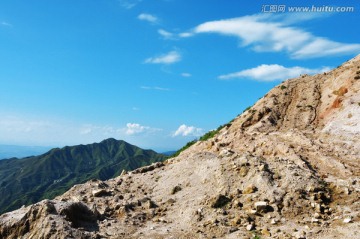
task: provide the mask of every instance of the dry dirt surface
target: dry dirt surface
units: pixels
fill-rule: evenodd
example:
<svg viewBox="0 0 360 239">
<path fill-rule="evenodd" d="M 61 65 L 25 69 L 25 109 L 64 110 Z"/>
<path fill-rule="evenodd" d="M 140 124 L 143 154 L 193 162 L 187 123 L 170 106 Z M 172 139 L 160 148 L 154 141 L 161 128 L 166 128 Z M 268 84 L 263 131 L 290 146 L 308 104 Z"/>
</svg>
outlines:
<svg viewBox="0 0 360 239">
<path fill-rule="evenodd" d="M 360 55 L 335 69 L 323 74 L 312 76 L 305 75 L 285 81 L 273 89 L 248 110 L 236 118 L 211 139 L 198 142 L 175 158 L 130 172 L 124 172 L 121 176 L 104 182 L 96 180 L 75 186 L 63 195 L 51 200 L 45 200 L 38 203 L 0 216 L 0 238 L 145 238 L 304 238 L 347 238 L 355 239 L 360 237 L 360 78 Z"/>
</svg>

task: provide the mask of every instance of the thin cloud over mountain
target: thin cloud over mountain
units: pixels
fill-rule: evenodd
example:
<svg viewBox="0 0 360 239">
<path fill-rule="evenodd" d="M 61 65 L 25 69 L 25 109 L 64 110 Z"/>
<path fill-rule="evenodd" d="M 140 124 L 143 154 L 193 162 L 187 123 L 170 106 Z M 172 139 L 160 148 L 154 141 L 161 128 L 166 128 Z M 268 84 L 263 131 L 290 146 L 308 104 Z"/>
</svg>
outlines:
<svg viewBox="0 0 360 239">
<path fill-rule="evenodd" d="M 174 132 L 173 137 L 180 136 L 195 136 L 197 137 L 202 135 L 203 133 L 203 129 L 192 126 L 188 126 L 185 124 L 181 124 L 178 129 Z"/>
<path fill-rule="evenodd" d="M 298 59 L 315 58 L 336 55 L 350 54 L 360 51 L 360 44 L 344 43 L 334 41 L 324 37 L 316 36 L 300 27 L 292 26 L 295 22 L 287 15 L 280 17 L 269 14 L 256 14 L 235 18 L 205 22 L 195 27 L 194 30 L 180 34 L 181 37 L 189 37 L 198 34 L 210 33 L 236 37 L 240 40 L 240 47 L 249 47 L 256 52 L 285 52 L 292 58 Z M 310 19 L 297 15 L 294 17 L 301 21 L 306 21 Z M 320 15 L 315 15 L 319 17 Z"/>
<path fill-rule="evenodd" d="M 227 80 L 239 78 L 245 78 L 260 81 L 272 81 L 283 80 L 291 78 L 297 77 L 303 74 L 314 74 L 326 72 L 330 70 L 330 68 L 326 67 L 315 69 L 311 69 L 297 66 L 293 67 L 286 67 L 281 65 L 275 64 L 267 65 L 266 63 L 261 65 L 254 68 L 248 69 L 233 73 L 222 75 L 217 78 L 223 80 Z"/>
</svg>

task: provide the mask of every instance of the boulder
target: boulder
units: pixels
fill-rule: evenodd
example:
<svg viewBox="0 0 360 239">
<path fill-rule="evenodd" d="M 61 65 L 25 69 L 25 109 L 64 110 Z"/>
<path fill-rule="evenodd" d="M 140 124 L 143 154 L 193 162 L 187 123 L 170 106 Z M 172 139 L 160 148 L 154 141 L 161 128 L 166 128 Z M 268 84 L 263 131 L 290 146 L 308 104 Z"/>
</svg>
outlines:
<svg viewBox="0 0 360 239">
<path fill-rule="evenodd" d="M 268 210 L 268 202 L 264 201 L 257 201 L 259 202 L 255 202 L 255 204 L 254 204 L 256 212 L 261 213 L 266 213 Z"/>
<path fill-rule="evenodd" d="M 93 190 L 92 193 L 93 196 L 96 197 L 110 196 L 111 194 L 110 192 L 104 189 L 99 189 L 97 190 Z"/>
</svg>

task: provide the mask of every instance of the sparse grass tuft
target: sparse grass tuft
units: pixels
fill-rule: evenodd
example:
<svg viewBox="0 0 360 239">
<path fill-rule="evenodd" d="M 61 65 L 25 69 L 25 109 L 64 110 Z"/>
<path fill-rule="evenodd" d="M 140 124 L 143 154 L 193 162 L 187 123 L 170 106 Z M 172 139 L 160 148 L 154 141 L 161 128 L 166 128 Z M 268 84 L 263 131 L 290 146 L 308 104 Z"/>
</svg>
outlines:
<svg viewBox="0 0 360 239">
<path fill-rule="evenodd" d="M 208 132 L 207 133 L 202 136 L 201 136 L 199 140 L 201 141 L 205 141 L 209 139 L 214 137 L 218 132 L 217 130 L 213 130 Z"/>
<path fill-rule="evenodd" d="M 246 110 L 245 108 L 243 112 L 245 112 L 249 110 L 249 108 L 250 110 L 252 106 L 247 107 Z"/>
<path fill-rule="evenodd" d="M 214 137 L 215 135 L 219 133 L 219 131 L 225 127 L 229 127 L 231 126 L 231 122 L 220 126 L 215 130 L 210 131 L 205 134 L 201 137 L 200 138 L 199 140 L 201 141 L 205 141 L 209 139 Z"/>
<path fill-rule="evenodd" d="M 198 141 L 196 140 L 194 140 L 187 143 L 187 144 L 180 149 L 174 154 L 169 157 L 170 158 L 176 157 L 183 151 L 187 149 L 193 145 Z"/>
<path fill-rule="evenodd" d="M 209 139 L 214 137 L 215 135 L 219 133 L 219 131 L 225 127 L 229 127 L 233 124 L 231 123 L 235 120 L 231 120 L 229 123 L 219 126 L 216 130 L 212 130 L 206 133 L 202 136 L 199 139 L 199 140 L 196 139 L 187 143 L 187 144 L 180 149 L 174 154 L 168 157 L 171 158 L 176 157 L 183 151 L 187 149 L 197 142 L 198 141 L 205 141 Z"/>
<path fill-rule="evenodd" d="M 255 231 L 256 232 L 252 232 L 254 233 L 252 239 L 261 239 L 261 238 L 257 232 Z"/>
</svg>

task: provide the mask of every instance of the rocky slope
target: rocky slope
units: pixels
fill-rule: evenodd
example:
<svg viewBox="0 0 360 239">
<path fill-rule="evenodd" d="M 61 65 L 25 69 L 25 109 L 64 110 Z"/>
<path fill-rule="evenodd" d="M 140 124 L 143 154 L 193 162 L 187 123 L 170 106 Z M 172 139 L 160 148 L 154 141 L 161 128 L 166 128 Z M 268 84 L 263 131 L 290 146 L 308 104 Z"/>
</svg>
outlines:
<svg viewBox="0 0 360 239">
<path fill-rule="evenodd" d="M 360 55 L 330 72 L 314 76 L 306 75 L 286 81 L 273 89 L 246 112 L 240 115 L 210 140 L 197 143 L 175 158 L 130 172 L 108 181 L 93 180 L 82 185 L 77 185 L 64 194 L 52 200 L 47 200 L 0 216 L 0 238 L 251 238 L 255 236 L 262 238 L 360 238 L 360 79 Z"/>
</svg>

